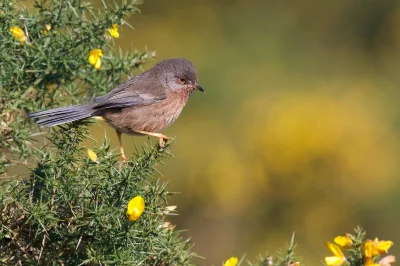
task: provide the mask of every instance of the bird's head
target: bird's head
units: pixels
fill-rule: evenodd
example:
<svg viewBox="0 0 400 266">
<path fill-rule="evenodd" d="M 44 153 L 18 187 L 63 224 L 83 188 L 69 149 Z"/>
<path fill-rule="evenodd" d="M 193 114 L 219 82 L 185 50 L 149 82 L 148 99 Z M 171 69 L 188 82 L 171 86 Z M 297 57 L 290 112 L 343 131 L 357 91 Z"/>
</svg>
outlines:
<svg viewBox="0 0 400 266">
<path fill-rule="evenodd" d="M 185 59 L 170 59 L 159 62 L 154 68 L 157 72 L 157 75 L 162 85 L 167 89 L 178 92 L 183 90 L 186 91 L 191 92 L 197 89 L 203 92 L 205 91 L 198 83 L 198 79 L 196 70 L 192 63 Z"/>
</svg>

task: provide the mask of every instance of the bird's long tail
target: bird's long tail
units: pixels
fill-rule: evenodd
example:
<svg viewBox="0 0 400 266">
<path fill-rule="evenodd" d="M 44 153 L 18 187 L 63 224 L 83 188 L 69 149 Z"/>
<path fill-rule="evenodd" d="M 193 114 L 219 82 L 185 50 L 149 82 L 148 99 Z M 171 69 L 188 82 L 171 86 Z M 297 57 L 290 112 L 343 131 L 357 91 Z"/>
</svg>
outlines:
<svg viewBox="0 0 400 266">
<path fill-rule="evenodd" d="M 82 105 L 75 105 L 64 107 L 47 110 L 29 114 L 27 118 L 40 118 L 36 123 L 41 127 L 49 127 L 58 125 L 70 122 L 79 120 L 93 116 L 96 110 L 94 110 L 95 104 L 93 103 L 89 103 Z"/>
</svg>

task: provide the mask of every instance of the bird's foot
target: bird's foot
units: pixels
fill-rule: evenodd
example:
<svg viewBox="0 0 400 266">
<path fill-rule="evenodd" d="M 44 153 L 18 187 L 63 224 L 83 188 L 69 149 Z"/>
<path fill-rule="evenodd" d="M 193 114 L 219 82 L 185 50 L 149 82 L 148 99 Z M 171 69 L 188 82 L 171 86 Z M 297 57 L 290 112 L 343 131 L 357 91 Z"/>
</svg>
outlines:
<svg viewBox="0 0 400 266">
<path fill-rule="evenodd" d="M 149 132 L 145 131 L 135 131 L 138 133 L 147 135 L 157 137 L 159 138 L 159 147 L 162 148 L 164 147 L 166 143 L 169 138 L 169 137 L 166 136 L 160 133 Z"/>
<path fill-rule="evenodd" d="M 161 148 L 165 147 L 165 146 L 167 142 L 170 138 L 164 135 L 163 135 L 159 137 L 159 147 Z"/>
<path fill-rule="evenodd" d="M 127 162 L 127 158 L 126 158 L 125 154 L 121 154 L 121 161 L 119 161 L 119 168 L 121 169 L 126 162 Z"/>
<path fill-rule="evenodd" d="M 116 131 L 119 143 L 120 150 L 122 162 L 121 160 L 120 165 L 121 168 L 122 164 L 126 162 L 127 160 L 127 158 L 126 158 L 122 144 L 121 131 L 120 133 L 117 129 Z"/>
</svg>

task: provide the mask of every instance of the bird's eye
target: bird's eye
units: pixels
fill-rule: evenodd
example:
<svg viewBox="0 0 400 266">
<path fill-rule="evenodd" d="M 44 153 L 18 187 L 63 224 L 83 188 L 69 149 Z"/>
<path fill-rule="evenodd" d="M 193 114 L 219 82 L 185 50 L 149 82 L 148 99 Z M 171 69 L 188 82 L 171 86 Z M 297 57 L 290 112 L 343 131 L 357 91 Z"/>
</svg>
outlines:
<svg viewBox="0 0 400 266">
<path fill-rule="evenodd" d="M 183 77 L 178 77 L 178 82 L 183 85 L 184 84 L 186 83 L 186 79 L 182 78 Z"/>
</svg>

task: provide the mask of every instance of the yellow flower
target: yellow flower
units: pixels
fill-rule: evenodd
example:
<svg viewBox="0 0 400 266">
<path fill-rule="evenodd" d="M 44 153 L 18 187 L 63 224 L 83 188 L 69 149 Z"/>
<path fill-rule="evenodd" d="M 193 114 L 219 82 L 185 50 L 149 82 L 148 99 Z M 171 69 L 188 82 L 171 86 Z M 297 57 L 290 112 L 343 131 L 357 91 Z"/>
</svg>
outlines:
<svg viewBox="0 0 400 266">
<path fill-rule="evenodd" d="M 127 208 L 126 214 L 128 215 L 128 220 L 131 221 L 135 221 L 140 217 L 144 210 L 145 206 L 145 202 L 142 196 L 137 196 L 135 197 L 129 201 Z"/>
<path fill-rule="evenodd" d="M 46 35 L 48 32 L 49 31 L 51 30 L 51 24 L 46 24 L 45 27 L 46 28 L 40 31 L 40 32 L 42 35 Z"/>
<path fill-rule="evenodd" d="M 111 36 L 115 38 L 119 38 L 118 28 L 117 24 L 112 24 L 112 28 L 109 28 L 108 31 Z"/>
<path fill-rule="evenodd" d="M 326 257 L 325 256 L 325 261 L 326 265 L 331 266 L 339 266 L 343 264 L 346 260 L 346 259 L 339 246 L 330 242 L 326 242 L 326 244 L 327 248 L 331 251 L 334 256 Z"/>
<path fill-rule="evenodd" d="M 379 241 L 376 237 L 374 241 L 367 239 L 369 240 L 364 241 L 363 246 L 362 248 L 364 253 L 364 257 L 369 258 L 387 253 L 388 249 L 393 245 L 393 242 L 391 241 Z"/>
<path fill-rule="evenodd" d="M 335 237 L 334 242 L 338 245 L 343 248 L 349 248 L 351 247 L 353 243 L 350 237 L 351 236 L 347 234 L 346 236 L 339 236 Z"/>
<path fill-rule="evenodd" d="M 98 162 L 96 153 L 92 150 L 90 149 L 87 150 L 88 156 L 90 159 L 91 160 L 94 162 Z"/>
<path fill-rule="evenodd" d="M 238 263 L 238 258 L 234 257 L 232 257 L 228 259 L 224 264 L 224 266 L 236 266 Z"/>
<path fill-rule="evenodd" d="M 379 241 L 378 238 L 375 238 L 374 243 L 377 250 L 380 254 L 381 255 L 387 253 L 390 248 L 394 243 L 391 241 Z"/>
<path fill-rule="evenodd" d="M 10 28 L 10 32 L 13 36 L 16 39 L 20 42 L 26 42 L 27 38 L 26 39 L 25 33 L 20 27 L 16 26 Z"/>
<path fill-rule="evenodd" d="M 373 257 L 371 256 L 375 256 L 379 255 L 379 254 L 376 249 L 373 241 L 368 239 L 369 240 L 364 241 L 362 248 L 363 249 L 364 257 L 369 258 Z"/>
<path fill-rule="evenodd" d="M 102 53 L 101 49 L 94 49 L 90 51 L 88 59 L 89 63 L 94 66 L 95 69 L 99 69 L 101 66 L 101 59 L 99 58 L 103 57 L 103 53 Z"/>
<path fill-rule="evenodd" d="M 380 264 L 376 264 L 373 260 L 372 258 L 366 258 L 366 260 L 364 262 L 364 266 L 380 266 Z"/>
</svg>

